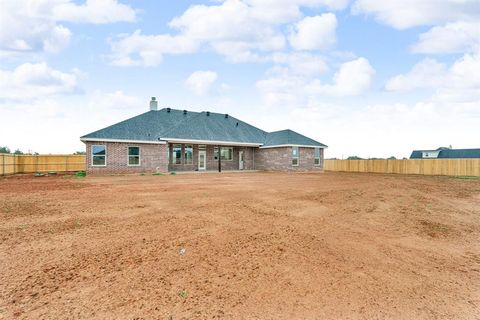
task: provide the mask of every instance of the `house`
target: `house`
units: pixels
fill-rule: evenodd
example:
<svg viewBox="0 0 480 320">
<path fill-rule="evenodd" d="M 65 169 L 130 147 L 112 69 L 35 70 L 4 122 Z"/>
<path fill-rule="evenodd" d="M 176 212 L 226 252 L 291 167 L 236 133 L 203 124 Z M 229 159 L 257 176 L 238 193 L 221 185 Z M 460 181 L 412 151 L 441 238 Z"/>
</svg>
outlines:
<svg viewBox="0 0 480 320">
<path fill-rule="evenodd" d="M 414 150 L 411 155 L 409 159 L 444 159 L 451 158 L 449 159 L 460 158 L 480 158 L 480 149 L 456 149 L 441 147 L 435 150 Z"/>
<path fill-rule="evenodd" d="M 80 138 L 86 145 L 87 173 L 120 173 L 186 171 L 225 170 L 285 170 L 292 171 L 323 170 L 325 145 L 291 130 L 284 130 L 269 133 L 228 115 L 210 112 L 196 112 L 166 108 L 158 110 L 156 98 L 154 96 L 150 102 L 150 111 L 86 135 Z"/>
</svg>

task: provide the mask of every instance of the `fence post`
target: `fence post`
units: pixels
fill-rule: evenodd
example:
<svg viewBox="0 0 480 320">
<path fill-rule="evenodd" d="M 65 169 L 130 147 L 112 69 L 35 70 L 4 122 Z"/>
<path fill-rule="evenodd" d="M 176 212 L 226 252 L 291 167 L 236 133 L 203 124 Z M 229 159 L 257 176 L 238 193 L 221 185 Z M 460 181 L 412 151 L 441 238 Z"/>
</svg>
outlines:
<svg viewBox="0 0 480 320">
<path fill-rule="evenodd" d="M 2 177 L 5 173 L 5 154 L 2 154 L 3 158 L 2 161 L 3 159 L 2 166 Z"/>
<path fill-rule="evenodd" d="M 38 155 L 34 155 L 35 157 L 35 172 L 38 172 Z"/>
<path fill-rule="evenodd" d="M 68 172 L 68 157 L 66 154 L 65 159 L 65 172 Z"/>
</svg>

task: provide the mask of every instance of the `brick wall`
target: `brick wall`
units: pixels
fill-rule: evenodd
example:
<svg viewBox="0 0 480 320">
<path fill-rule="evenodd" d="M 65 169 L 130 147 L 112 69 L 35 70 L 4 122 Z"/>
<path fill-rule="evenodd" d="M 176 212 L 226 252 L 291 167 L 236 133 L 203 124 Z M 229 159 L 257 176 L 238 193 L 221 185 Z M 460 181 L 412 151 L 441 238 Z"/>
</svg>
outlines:
<svg viewBox="0 0 480 320">
<path fill-rule="evenodd" d="M 131 143 L 96 142 L 86 142 L 86 148 L 87 174 L 123 173 L 156 172 L 158 167 L 159 172 L 168 172 L 167 149 L 167 144 L 153 144 Z M 98 166 L 92 166 L 92 160 L 91 149 L 92 145 L 106 145 L 106 166 L 102 167 Z M 128 147 L 140 147 L 140 166 L 128 166 Z"/>
<path fill-rule="evenodd" d="M 173 153 L 172 150 L 173 144 L 137 144 L 102 142 L 86 142 L 87 173 L 92 174 L 99 173 L 129 173 L 152 172 L 159 170 L 160 172 L 175 171 L 194 171 L 198 170 L 198 145 L 193 145 L 193 163 L 188 165 L 184 163 L 184 145 L 182 145 L 182 164 L 172 164 L 171 161 Z M 320 149 L 320 165 L 314 165 L 314 148 L 299 148 L 299 166 L 292 166 L 291 147 L 270 148 L 262 149 L 250 147 L 233 147 L 233 160 L 222 160 L 222 170 L 239 170 L 239 151 L 244 151 L 244 170 L 251 170 L 305 171 L 312 170 L 323 170 L 324 154 L 322 149 Z M 91 161 L 91 145 L 105 145 L 107 149 L 107 158 L 105 167 L 92 166 Z M 218 160 L 214 159 L 214 145 L 206 145 L 206 160 L 207 170 L 212 171 L 218 170 Z M 140 147 L 140 166 L 128 166 L 128 146 L 133 146 Z M 166 158 L 169 153 L 170 160 Z"/>
<path fill-rule="evenodd" d="M 313 148 L 299 148 L 299 162 L 298 166 L 292 166 L 292 147 L 280 147 L 278 148 L 273 148 L 257 149 L 255 152 L 255 165 L 256 169 L 261 170 L 293 171 L 300 171 L 323 170 L 323 149 L 320 149 L 320 165 L 314 165 L 315 149 Z"/>
<path fill-rule="evenodd" d="M 244 170 L 254 170 L 254 151 L 252 147 L 233 147 L 233 160 L 222 160 L 221 162 L 222 170 L 239 170 L 239 152 L 244 151 Z M 173 152 L 173 144 L 169 144 L 170 163 L 168 167 L 170 171 L 194 171 L 198 170 L 198 145 L 193 145 L 193 164 L 185 164 L 185 144 L 182 144 L 182 155 L 181 164 L 172 164 Z M 206 170 L 211 171 L 218 170 L 218 160 L 214 160 L 214 145 L 206 145 Z M 221 146 L 225 148 L 229 146 Z"/>
</svg>

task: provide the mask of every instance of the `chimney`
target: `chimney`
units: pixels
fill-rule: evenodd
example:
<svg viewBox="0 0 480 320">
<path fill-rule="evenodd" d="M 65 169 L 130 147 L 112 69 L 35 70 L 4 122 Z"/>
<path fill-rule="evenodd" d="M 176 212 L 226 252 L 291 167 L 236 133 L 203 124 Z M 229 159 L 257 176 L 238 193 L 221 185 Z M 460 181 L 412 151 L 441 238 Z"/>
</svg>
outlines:
<svg viewBox="0 0 480 320">
<path fill-rule="evenodd" d="M 157 111 L 158 109 L 158 104 L 156 100 L 156 97 L 152 97 L 150 103 L 150 111 Z"/>
</svg>

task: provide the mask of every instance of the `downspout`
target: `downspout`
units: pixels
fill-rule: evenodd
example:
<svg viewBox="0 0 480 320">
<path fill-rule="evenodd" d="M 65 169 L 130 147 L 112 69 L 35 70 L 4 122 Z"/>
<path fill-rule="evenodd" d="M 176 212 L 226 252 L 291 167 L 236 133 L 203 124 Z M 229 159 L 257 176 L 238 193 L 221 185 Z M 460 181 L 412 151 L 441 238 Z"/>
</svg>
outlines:
<svg viewBox="0 0 480 320">
<path fill-rule="evenodd" d="M 218 147 L 218 172 L 221 172 L 221 148 L 219 144 Z"/>
</svg>

